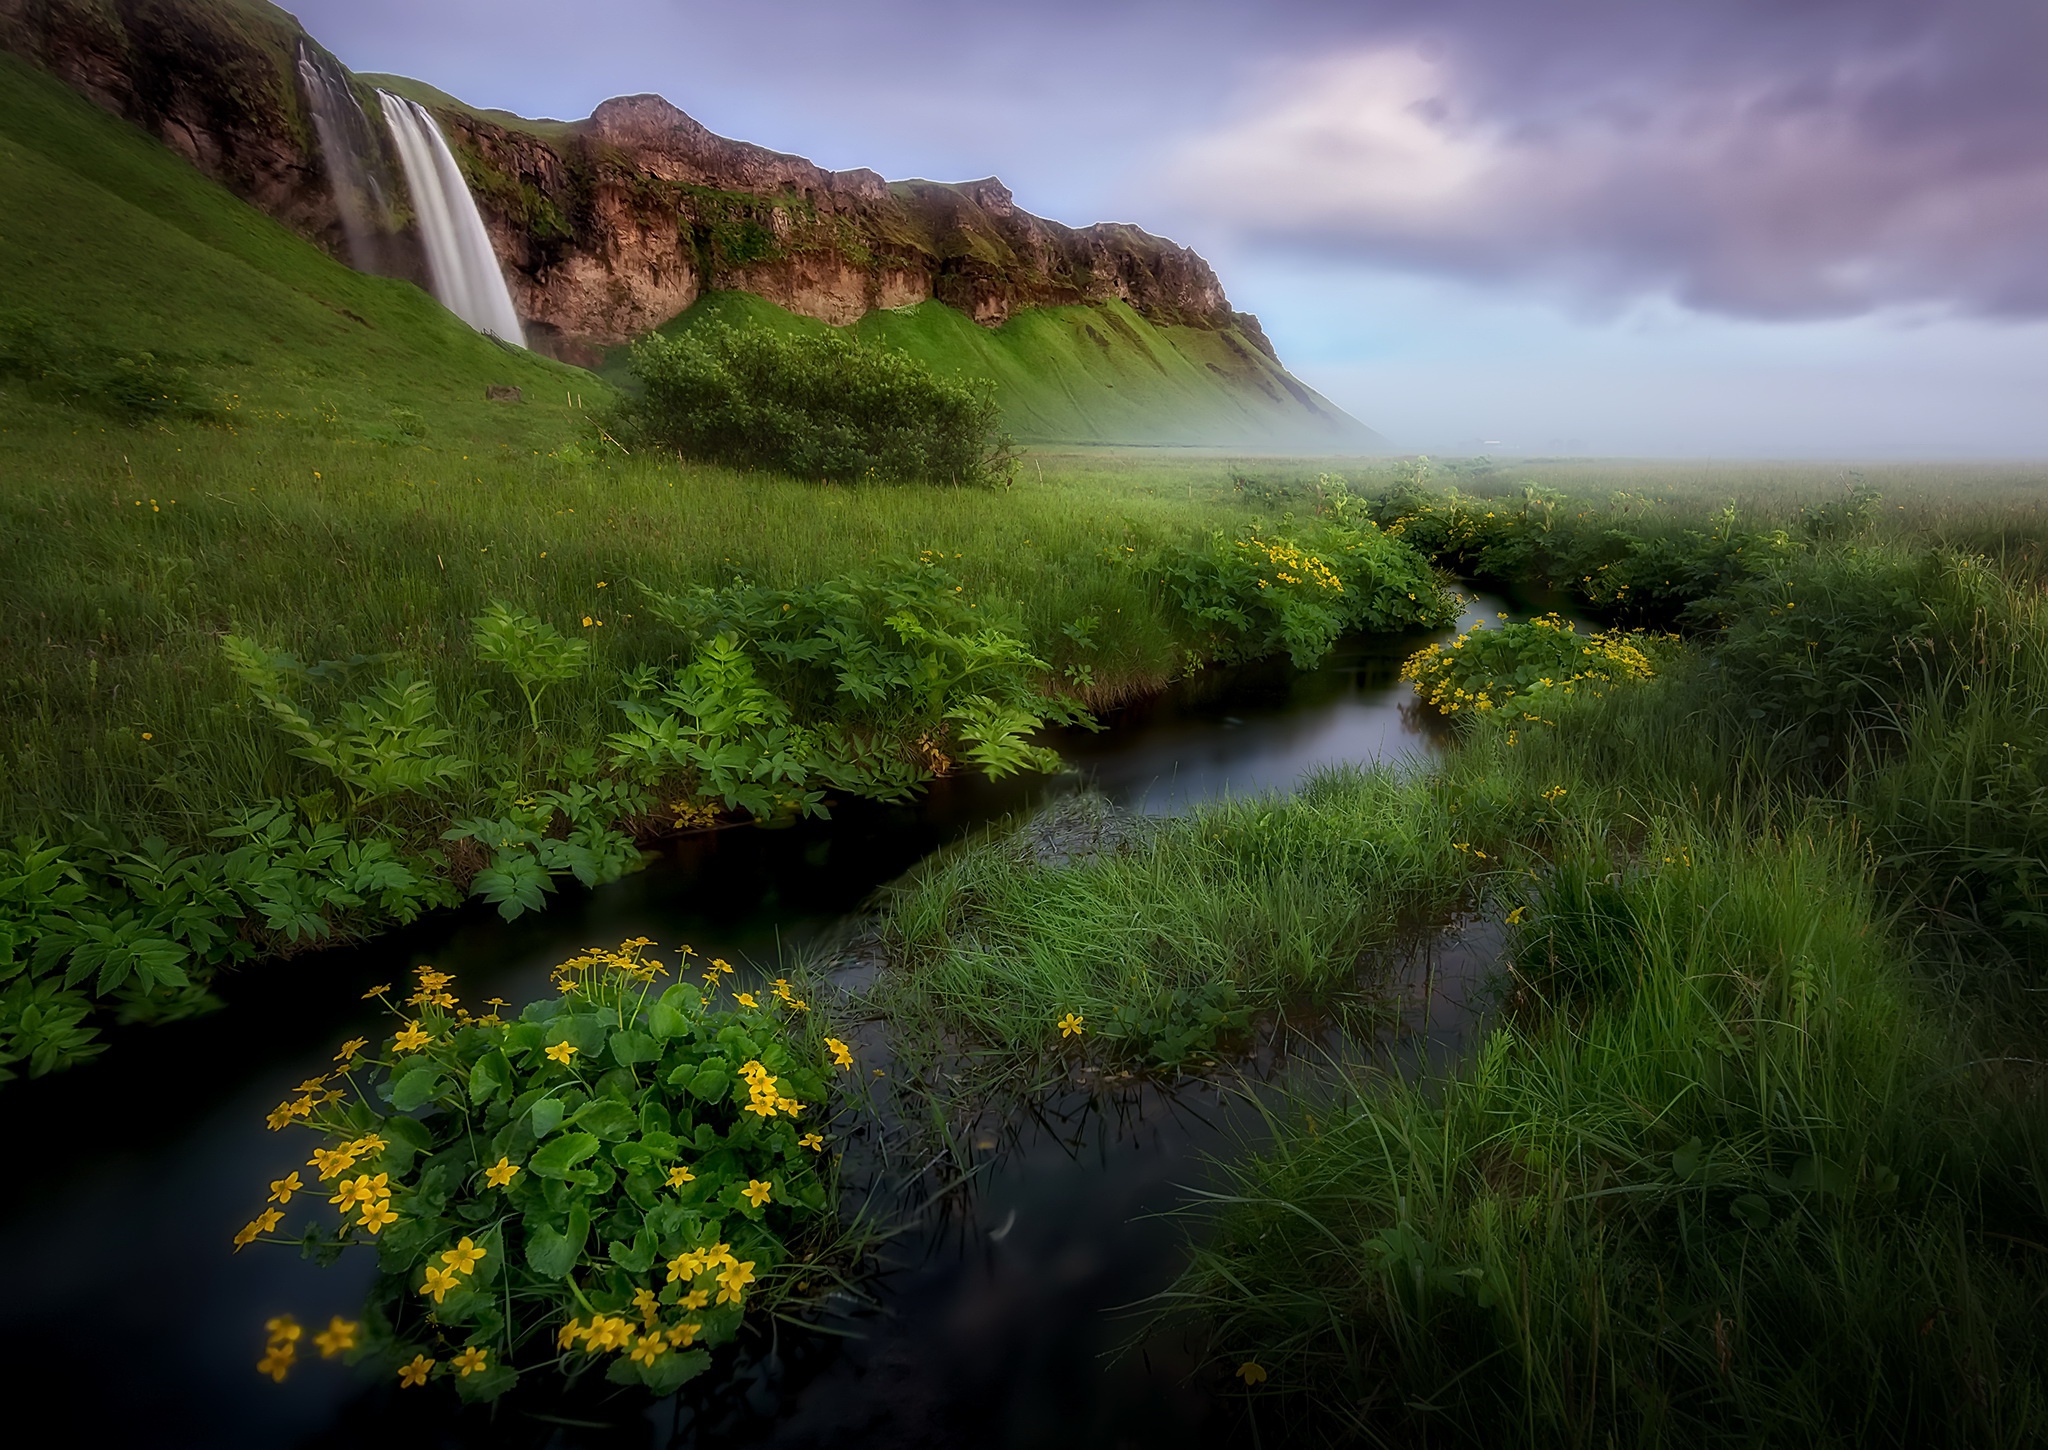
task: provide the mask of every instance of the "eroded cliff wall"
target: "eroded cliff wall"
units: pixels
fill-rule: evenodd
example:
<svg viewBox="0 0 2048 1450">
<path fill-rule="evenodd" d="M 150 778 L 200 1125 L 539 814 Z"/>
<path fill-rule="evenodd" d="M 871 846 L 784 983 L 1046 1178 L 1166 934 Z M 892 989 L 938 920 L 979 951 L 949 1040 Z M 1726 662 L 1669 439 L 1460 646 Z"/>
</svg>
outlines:
<svg viewBox="0 0 2048 1450">
<path fill-rule="evenodd" d="M 1031 307 L 1122 300 L 1154 323 L 1234 330 L 1271 355 L 1254 319 L 1234 313 L 1212 268 L 1191 250 L 1122 223 L 1074 229 L 1026 213 L 997 179 L 966 183 L 888 182 L 869 170 L 830 172 L 803 159 L 717 136 L 658 95 L 612 99 L 580 123 L 535 122 L 466 107 L 418 83 L 379 77 L 348 78 L 373 115 L 372 81 L 409 94 L 436 113 L 463 163 L 536 342 L 571 358 L 648 331 L 712 290 L 744 290 L 802 315 L 843 326 L 874 310 L 937 299 L 990 326 Z M 288 13 L 260 0 L 0 0 L 0 42 L 161 139 L 248 201 L 341 256 L 345 240 L 297 66 L 308 48 L 346 75 Z M 423 273 L 400 192 L 389 216 L 385 266 L 416 278 Z"/>
</svg>

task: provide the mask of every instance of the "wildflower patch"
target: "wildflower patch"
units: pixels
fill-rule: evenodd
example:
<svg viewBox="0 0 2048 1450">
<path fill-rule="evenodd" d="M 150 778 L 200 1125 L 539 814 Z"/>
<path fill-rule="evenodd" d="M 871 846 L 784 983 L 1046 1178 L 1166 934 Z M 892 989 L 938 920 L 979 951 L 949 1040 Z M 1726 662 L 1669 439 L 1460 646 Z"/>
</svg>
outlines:
<svg viewBox="0 0 2048 1450">
<path fill-rule="evenodd" d="M 272 1182 L 267 1205 L 232 1238 L 235 1252 L 256 1241 L 291 1242 L 327 1264 L 353 1246 L 374 1246 L 380 1271 L 360 1322 L 336 1320 L 321 1351 L 380 1362 L 405 1388 L 445 1381 L 465 1400 L 494 1400 L 527 1374 L 575 1379 L 600 1369 L 610 1381 L 668 1395 L 706 1369 L 712 1349 L 738 1335 L 748 1313 L 780 1299 L 790 1266 L 818 1249 L 833 1212 L 819 1169 L 825 1139 L 817 1124 L 832 1067 L 851 1068 L 851 1050 L 809 1030 L 809 1006 L 784 979 L 753 1005 L 717 1003 L 725 962 L 658 991 L 667 970 L 643 939 L 583 953 L 555 969 L 557 996 L 504 1019 L 495 1000 L 480 1014 L 460 1006 L 448 975 L 423 966 L 410 996 L 390 1003 L 402 1023 L 379 1049 L 358 1038 L 343 1045 L 332 1072 L 308 1079 L 268 1117 L 272 1129 L 310 1128 L 319 1138 L 303 1168 Z M 259 1371 L 281 1381 L 296 1360 L 296 1323 L 274 1320 Z"/>
<path fill-rule="evenodd" d="M 1543 721 L 1542 709 L 1553 700 L 1582 696 L 1595 698 L 1620 685 L 1652 678 L 1670 642 L 1639 632 L 1608 631 L 1580 634 L 1572 623 L 1554 614 L 1490 627 L 1483 621 L 1448 644 L 1432 644 L 1404 663 L 1401 677 L 1411 682 L 1424 702 L 1447 715 L 1505 712 L 1512 718 Z"/>
</svg>

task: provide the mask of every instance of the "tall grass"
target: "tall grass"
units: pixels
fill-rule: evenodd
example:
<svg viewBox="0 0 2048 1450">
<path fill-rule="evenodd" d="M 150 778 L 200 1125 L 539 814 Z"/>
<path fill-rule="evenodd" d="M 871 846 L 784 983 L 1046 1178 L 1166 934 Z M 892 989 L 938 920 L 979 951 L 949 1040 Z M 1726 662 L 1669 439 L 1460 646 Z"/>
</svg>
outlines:
<svg viewBox="0 0 2048 1450">
<path fill-rule="evenodd" d="M 1028 832 L 969 848 L 918 873 L 890 901 L 884 918 L 894 969 L 885 980 L 877 1006 L 899 1025 L 955 1034 L 967 1045 L 1025 1057 L 1061 1044 L 1060 1022 L 1070 1013 L 1082 1019 L 1085 1049 L 1102 1042 L 1113 1055 L 1174 1066 L 1194 1051 L 1214 1049 L 1230 1019 L 1340 994 L 1372 994 L 1385 984 L 1372 971 L 1375 956 L 1407 930 L 1432 923 L 1458 905 L 1476 863 L 1453 839 L 1453 823 L 1429 783 L 1384 769 L 1327 774 L 1288 802 L 1256 800 L 1215 805 L 1166 823 L 1131 825 L 1104 850 L 1049 858 L 1037 834 Z"/>
<path fill-rule="evenodd" d="M 1568 1444 L 2030 1444 L 2048 1427 L 2047 1337 L 2036 1309 L 2048 1287 L 2039 1092 L 2017 1098 L 1928 1016 L 1842 840 L 1816 831 L 1763 838 L 1667 828 L 1657 851 L 1620 859 L 1589 843 L 1564 854 L 1537 892 L 1514 955 L 1519 1004 L 1468 1069 L 1442 1084 L 1359 1083 L 1285 1122 L 1271 1151 L 1244 1166 L 1169 1305 L 1205 1316 L 1227 1358 L 1259 1361 L 1281 1395 L 1308 1396 L 1375 1443 Z"/>
</svg>

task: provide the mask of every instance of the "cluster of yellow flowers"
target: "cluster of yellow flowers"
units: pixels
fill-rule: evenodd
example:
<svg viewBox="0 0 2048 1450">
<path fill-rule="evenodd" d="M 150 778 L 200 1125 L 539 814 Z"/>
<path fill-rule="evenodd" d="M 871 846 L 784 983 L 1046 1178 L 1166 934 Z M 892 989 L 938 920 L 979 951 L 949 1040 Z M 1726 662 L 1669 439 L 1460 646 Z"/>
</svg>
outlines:
<svg viewBox="0 0 2048 1450">
<path fill-rule="evenodd" d="M 835 1065 L 843 1070 L 852 1070 L 854 1063 L 850 1046 L 837 1038 L 827 1036 L 823 1041 Z"/>
<path fill-rule="evenodd" d="M 352 1180 L 343 1180 L 329 1200 L 345 1213 L 358 1214 L 357 1225 L 373 1236 L 399 1218 L 390 1205 L 392 1187 L 388 1173 L 363 1174 Z M 332 1148 L 315 1149 L 307 1165 L 317 1171 L 320 1182 L 331 1181 L 355 1166 L 360 1159 L 381 1153 L 389 1143 L 374 1133 Z M 233 1244 L 236 1252 L 261 1236 L 275 1231 L 283 1217 L 282 1207 L 306 1187 L 295 1171 L 271 1183 L 268 1203 L 273 1204 L 235 1234 Z"/>
<path fill-rule="evenodd" d="M 803 1103 L 781 1096 L 777 1080 L 758 1060 L 751 1060 L 740 1068 L 740 1075 L 749 1085 L 750 1101 L 747 1109 L 765 1120 L 770 1119 L 780 1112 L 792 1117 L 799 1116 L 804 1109 Z"/>
<path fill-rule="evenodd" d="M 636 985 L 649 985 L 667 970 L 664 963 L 646 955 L 646 949 L 654 944 L 650 938 L 641 937 L 623 943 L 616 949 L 590 947 L 559 965 L 553 970 L 553 981 L 558 992 L 565 993 L 587 989 L 595 977 L 611 976 Z M 680 948 L 686 960 L 693 953 L 689 946 Z"/>
<path fill-rule="evenodd" d="M 680 799 L 671 803 L 669 808 L 673 817 L 673 827 L 678 830 L 695 830 L 708 829 L 717 823 L 721 815 L 720 808 L 714 803 Z"/>
<path fill-rule="evenodd" d="M 1341 578 L 1319 557 L 1286 542 L 1255 538 L 1238 541 L 1237 547 L 1256 563 L 1261 559 L 1265 562 L 1260 574 L 1270 571 L 1279 581 L 1289 584 L 1309 583 L 1330 592 L 1343 593 Z M 1268 581 L 1262 576 L 1258 581 L 1260 588 L 1268 587 Z"/>
<path fill-rule="evenodd" d="M 259 1372 L 281 1383 L 296 1360 L 298 1347 L 304 1331 L 292 1315 L 284 1314 L 266 1321 L 266 1350 L 256 1367 Z M 360 1323 L 334 1316 L 327 1328 L 314 1336 L 313 1342 L 323 1359 L 331 1359 L 357 1346 L 360 1334 Z"/>
<path fill-rule="evenodd" d="M 461 1286 L 461 1278 L 474 1274 L 476 1266 L 487 1256 L 486 1251 L 465 1234 L 456 1246 L 442 1253 L 440 1266 L 429 1265 L 425 1271 L 425 1278 L 418 1290 L 420 1294 L 431 1295 L 437 1305 L 441 1304 L 449 1292 Z"/>
<path fill-rule="evenodd" d="M 1446 647 L 1438 643 L 1425 647 L 1403 664 L 1400 677 L 1411 682 L 1427 704 L 1447 715 L 1468 711 L 1483 713 L 1552 689 L 1564 695 L 1575 694 L 1584 685 L 1585 693 L 1596 698 L 1613 684 L 1626 679 L 1649 679 L 1656 667 L 1635 636 L 1619 631 L 1607 631 L 1572 640 L 1578 658 L 1570 661 L 1569 674 L 1540 676 L 1533 683 L 1519 684 L 1507 671 L 1493 672 L 1486 664 L 1468 663 L 1459 654 L 1486 627 L 1481 623 Z M 1528 626 L 1557 636 L 1574 635 L 1576 626 L 1554 614 L 1528 620 Z M 1544 718 L 1524 708 L 1519 717 L 1525 721 Z M 1478 687 L 1470 690 L 1457 681 L 1468 678 Z"/>
</svg>

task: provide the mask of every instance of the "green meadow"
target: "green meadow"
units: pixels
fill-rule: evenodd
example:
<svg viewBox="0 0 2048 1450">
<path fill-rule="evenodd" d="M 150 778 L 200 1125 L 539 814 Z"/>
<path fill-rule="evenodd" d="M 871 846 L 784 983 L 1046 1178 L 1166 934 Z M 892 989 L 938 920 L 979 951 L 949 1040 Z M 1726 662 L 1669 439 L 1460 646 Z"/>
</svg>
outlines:
<svg viewBox="0 0 2048 1450">
<path fill-rule="evenodd" d="M 1442 625 L 1469 584 L 1524 591 L 1592 621 L 1561 645 L 1556 630 L 1494 628 L 1411 667 L 1452 743 L 1438 757 L 1329 771 L 1284 797 L 1233 801 L 1132 830 L 1112 850 L 1051 856 L 1000 833 L 940 855 L 889 890 L 877 989 L 859 1005 L 826 1003 L 784 1065 L 773 1004 L 687 1024 L 634 949 L 576 969 L 618 974 L 557 1014 L 551 1003 L 511 1027 L 517 1073 L 480 1036 L 412 1079 L 547 1169 L 420 1133 L 399 1151 L 468 1153 L 535 1212 L 594 1183 L 599 1137 L 659 1146 L 613 1154 L 642 1197 L 675 1179 L 688 1097 L 722 1103 L 722 1133 L 821 1097 L 825 1012 L 867 1012 L 930 1061 L 972 1054 L 988 1071 L 969 1086 L 999 1108 L 1080 1068 L 1230 1082 L 1246 1045 L 1297 1008 L 1384 1014 L 1402 944 L 1476 914 L 1503 934 L 1487 1031 L 1430 1073 L 1330 1064 L 1271 1107 L 1269 1137 L 1161 1233 L 1187 1234 L 1186 1272 L 1144 1309 L 1204 1346 L 1206 1373 L 1270 1429 L 1314 1444 L 2037 1445 L 2048 1435 L 2048 476 L 2039 467 L 1229 458 L 1196 450 L 1107 450 L 1063 430 L 1060 380 L 1147 362 L 1146 397 L 1197 407 L 1209 346 L 1118 310 L 1057 309 L 983 331 L 930 304 L 855 331 L 937 368 L 963 367 L 1004 386 L 1016 432 L 1039 439 L 1005 487 L 830 486 L 693 462 L 619 441 L 629 383 L 498 346 L 406 284 L 356 275 L 223 193 L 157 145 L 0 56 L 0 1067 L 10 1077 L 105 1069 L 123 1026 L 196 1014 L 214 972 L 299 970 L 281 957 L 478 897 L 510 919 L 634 869 L 656 835 L 909 798 L 942 773 L 1041 769 L 1043 726 L 1101 715 L 1224 660 L 1318 661 L 1339 636 Z M 622 1351 L 631 1336 L 560 1286 L 583 1241 L 553 1227 L 526 1260 L 552 1311 Z M 788 1121 L 705 1178 L 759 1219 L 771 1171 L 817 1144 Z M 531 1112 L 579 1052 L 613 1069 L 590 1129 Z M 722 1240 L 675 1250 L 728 1310 L 707 1343 L 740 1334 L 740 1260 Z M 589 1269 L 654 1273 L 654 1235 L 613 1196 L 610 1258 Z M 673 325 L 810 326 L 724 293 Z M 444 1197 L 447 1236 L 495 1211 L 482 1188 Z M 371 1140 L 364 1123 L 329 1125 L 351 1165 Z M 632 1071 L 653 1061 L 687 1075 L 645 1088 Z"/>
</svg>

